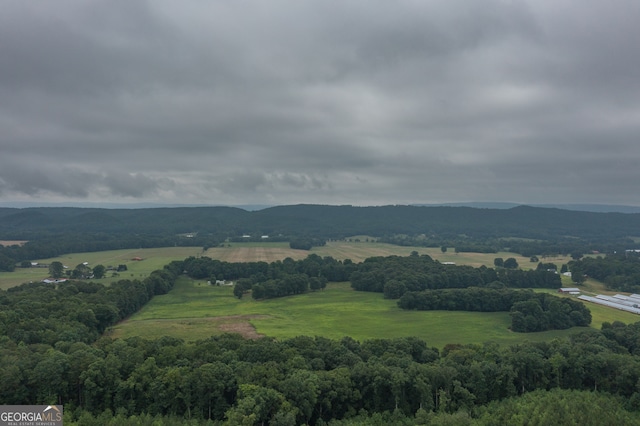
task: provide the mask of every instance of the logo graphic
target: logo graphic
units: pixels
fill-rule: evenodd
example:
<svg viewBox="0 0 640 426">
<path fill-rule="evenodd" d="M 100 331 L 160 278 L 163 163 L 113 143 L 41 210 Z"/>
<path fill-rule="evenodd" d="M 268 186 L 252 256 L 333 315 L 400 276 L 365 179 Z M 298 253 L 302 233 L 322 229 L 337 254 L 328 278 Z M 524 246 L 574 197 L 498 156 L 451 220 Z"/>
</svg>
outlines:
<svg viewBox="0 0 640 426">
<path fill-rule="evenodd" d="M 63 405 L 5 405 L 0 407 L 0 426 L 21 426 L 25 425 L 34 426 L 63 426 Z"/>
</svg>

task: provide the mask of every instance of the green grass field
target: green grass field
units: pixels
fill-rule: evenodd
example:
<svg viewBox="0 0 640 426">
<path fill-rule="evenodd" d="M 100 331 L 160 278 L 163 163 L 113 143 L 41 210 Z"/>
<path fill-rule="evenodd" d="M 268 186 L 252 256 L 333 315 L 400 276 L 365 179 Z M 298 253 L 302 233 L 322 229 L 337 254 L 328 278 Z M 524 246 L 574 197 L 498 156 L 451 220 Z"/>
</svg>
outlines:
<svg viewBox="0 0 640 426">
<path fill-rule="evenodd" d="M 534 333 L 514 333 L 509 330 L 510 318 L 508 313 L 489 313 L 434 311 L 428 312 L 406 311 L 399 309 L 394 301 L 384 299 L 381 294 L 352 291 L 348 283 L 330 284 L 325 291 L 270 300 L 256 301 L 247 296 L 240 300 L 233 298 L 231 287 L 217 287 L 184 278 L 180 280 L 170 294 L 156 297 L 139 312 L 126 321 L 112 328 L 111 333 L 113 337 L 141 336 L 147 338 L 155 338 L 167 335 L 188 340 L 196 340 L 227 332 L 238 332 L 251 337 L 262 335 L 283 339 L 302 335 L 321 336 L 338 339 L 344 336 L 350 336 L 358 340 L 414 336 L 424 339 L 429 345 L 441 348 L 450 343 L 481 343 L 487 341 L 505 344 L 527 341 L 544 341 L 566 336 L 584 330 L 578 327 L 568 330 Z M 599 328 L 603 321 L 635 322 L 638 318 L 632 314 L 597 306 L 592 311 L 595 328 Z"/>
</svg>

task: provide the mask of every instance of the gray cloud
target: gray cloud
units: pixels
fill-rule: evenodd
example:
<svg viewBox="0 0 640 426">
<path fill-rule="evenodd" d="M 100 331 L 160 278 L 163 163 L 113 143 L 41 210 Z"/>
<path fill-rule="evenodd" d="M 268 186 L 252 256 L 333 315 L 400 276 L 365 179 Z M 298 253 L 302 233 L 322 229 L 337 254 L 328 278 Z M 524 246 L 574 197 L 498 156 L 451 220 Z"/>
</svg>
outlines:
<svg viewBox="0 0 640 426">
<path fill-rule="evenodd" d="M 483 200 L 535 203 L 572 202 L 640 204 L 633 196 L 639 178 L 637 138 L 640 128 L 640 95 L 636 87 L 640 8 L 636 2 L 554 1 L 455 0 L 450 2 L 288 1 L 187 2 L 125 0 L 89 2 L 63 0 L 34 6 L 28 2 L 5 2 L 0 19 L 0 201 L 29 200 L 242 204 L 279 203 L 383 204 Z"/>
</svg>

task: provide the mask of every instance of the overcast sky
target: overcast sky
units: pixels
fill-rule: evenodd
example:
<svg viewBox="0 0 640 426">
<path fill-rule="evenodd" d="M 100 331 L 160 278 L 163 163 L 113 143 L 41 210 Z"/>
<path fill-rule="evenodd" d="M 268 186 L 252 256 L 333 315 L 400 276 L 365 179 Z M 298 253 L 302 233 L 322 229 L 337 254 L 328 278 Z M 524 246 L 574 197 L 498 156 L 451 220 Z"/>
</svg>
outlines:
<svg viewBox="0 0 640 426">
<path fill-rule="evenodd" d="M 505 201 L 523 203 L 590 203 L 640 205 L 640 3 L 636 0 L 446 0 L 358 0 L 191 0 L 185 3 L 172 0 L 34 1 L 0 0 L 0 202 L 143 202 L 223 205 L 300 203 L 373 205 L 475 201 Z"/>
</svg>

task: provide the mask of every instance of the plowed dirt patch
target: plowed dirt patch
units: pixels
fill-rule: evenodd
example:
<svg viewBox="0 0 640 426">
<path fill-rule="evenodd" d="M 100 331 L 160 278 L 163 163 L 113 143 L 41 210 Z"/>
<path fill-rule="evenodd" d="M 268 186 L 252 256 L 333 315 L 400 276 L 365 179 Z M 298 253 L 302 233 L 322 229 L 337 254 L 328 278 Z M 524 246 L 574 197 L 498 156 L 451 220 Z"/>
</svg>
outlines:
<svg viewBox="0 0 640 426">
<path fill-rule="evenodd" d="M 270 316 L 264 315 L 242 315 L 238 316 L 221 317 L 213 319 L 216 321 L 221 321 L 217 328 L 224 332 L 239 334 L 248 339 L 257 339 L 264 336 L 258 333 L 257 333 L 254 326 L 248 321 L 251 319 L 267 318 Z"/>
</svg>

